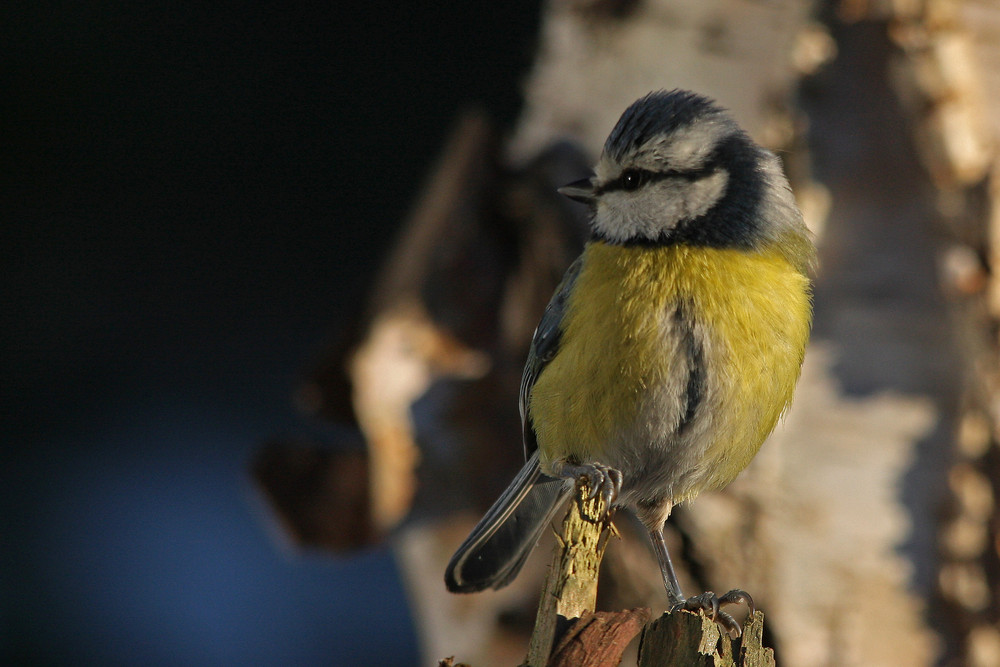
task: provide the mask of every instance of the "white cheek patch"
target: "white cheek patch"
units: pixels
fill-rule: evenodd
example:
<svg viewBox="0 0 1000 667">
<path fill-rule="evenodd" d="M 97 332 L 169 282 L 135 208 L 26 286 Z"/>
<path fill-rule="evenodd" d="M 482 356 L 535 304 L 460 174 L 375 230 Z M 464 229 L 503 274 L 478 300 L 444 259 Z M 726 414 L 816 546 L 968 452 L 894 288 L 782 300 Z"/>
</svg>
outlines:
<svg viewBox="0 0 1000 667">
<path fill-rule="evenodd" d="M 596 234 L 612 243 L 622 243 L 629 239 L 639 237 L 638 230 L 639 220 L 637 216 L 631 214 L 629 202 L 624 201 L 623 193 L 615 192 L 603 194 L 598 201 L 592 225 Z"/>
<path fill-rule="evenodd" d="M 724 196 L 729 179 L 727 171 L 721 171 L 693 182 L 681 179 L 670 179 L 650 184 L 635 192 L 616 190 L 605 193 L 599 198 L 592 226 L 599 236 L 613 243 L 623 243 L 642 239 L 655 241 L 674 228 L 682 221 L 693 219 L 705 214 Z"/>
<path fill-rule="evenodd" d="M 681 217 L 688 219 L 696 218 L 708 212 L 725 194 L 729 179 L 729 171 L 719 170 L 711 175 L 688 184 L 683 190 L 685 195 L 683 201 L 686 207 Z"/>
</svg>

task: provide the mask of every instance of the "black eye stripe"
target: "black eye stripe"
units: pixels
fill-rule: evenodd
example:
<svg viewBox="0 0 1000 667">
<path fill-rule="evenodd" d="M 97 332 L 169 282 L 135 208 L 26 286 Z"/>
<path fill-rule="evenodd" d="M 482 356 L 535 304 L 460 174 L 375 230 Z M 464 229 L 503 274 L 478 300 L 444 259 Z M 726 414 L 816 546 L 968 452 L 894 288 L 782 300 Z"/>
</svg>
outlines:
<svg viewBox="0 0 1000 667">
<path fill-rule="evenodd" d="M 650 183 L 670 179 L 678 179 L 692 182 L 714 174 L 717 170 L 717 164 L 713 162 L 699 169 L 654 171 L 641 169 L 625 169 L 618 178 L 603 185 L 596 189 L 595 194 L 599 195 L 607 192 L 619 190 L 628 191 L 633 191 Z"/>
</svg>

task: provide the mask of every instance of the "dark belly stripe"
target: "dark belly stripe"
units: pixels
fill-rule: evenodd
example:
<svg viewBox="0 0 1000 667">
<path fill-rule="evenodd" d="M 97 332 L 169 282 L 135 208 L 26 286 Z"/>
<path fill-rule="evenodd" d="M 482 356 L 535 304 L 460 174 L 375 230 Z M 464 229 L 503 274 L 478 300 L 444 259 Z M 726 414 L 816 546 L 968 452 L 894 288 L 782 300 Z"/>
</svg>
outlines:
<svg viewBox="0 0 1000 667">
<path fill-rule="evenodd" d="M 685 357 L 688 376 L 685 392 L 685 409 L 677 429 L 678 434 L 683 433 L 691 424 L 704 397 L 706 380 L 704 364 L 704 356 L 701 342 L 696 335 L 692 318 L 688 314 L 688 308 L 682 304 L 677 307 L 674 314 L 674 320 L 681 337 L 681 343 L 680 348 Z"/>
</svg>

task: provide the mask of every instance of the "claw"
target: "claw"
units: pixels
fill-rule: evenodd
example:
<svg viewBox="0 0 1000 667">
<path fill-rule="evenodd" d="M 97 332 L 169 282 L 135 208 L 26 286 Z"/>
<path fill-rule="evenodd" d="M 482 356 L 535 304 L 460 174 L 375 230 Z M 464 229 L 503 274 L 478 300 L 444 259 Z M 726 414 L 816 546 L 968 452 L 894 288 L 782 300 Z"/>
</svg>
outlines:
<svg viewBox="0 0 1000 667">
<path fill-rule="evenodd" d="M 709 591 L 702 594 L 688 598 L 679 603 L 674 606 L 674 610 L 678 608 L 696 612 L 704 610 L 712 620 L 716 620 L 720 611 L 719 606 L 721 601 L 713 592 Z"/>
<path fill-rule="evenodd" d="M 732 639 L 738 639 L 742 633 L 742 628 L 732 615 L 719 608 L 724 605 L 738 604 L 742 602 L 746 602 L 751 614 L 755 613 L 755 606 L 751 596 L 745 591 L 738 589 L 734 589 L 720 597 L 709 591 L 697 596 L 690 597 L 675 604 L 671 607 L 671 612 L 681 609 L 697 612 L 703 611 L 729 634 Z"/>
<path fill-rule="evenodd" d="M 728 633 L 731 639 L 735 640 L 740 638 L 742 634 L 742 629 L 739 623 L 728 613 L 720 610 L 714 620 L 720 626 Z"/>
<path fill-rule="evenodd" d="M 611 506 L 614 500 L 616 494 L 615 493 L 613 483 L 607 483 L 601 487 L 601 494 L 606 505 Z"/>
<path fill-rule="evenodd" d="M 747 605 L 751 616 L 757 611 L 753 600 L 749 593 L 740 589 L 733 589 L 728 592 L 719 598 L 719 605 L 738 604 L 744 601 Z"/>
<path fill-rule="evenodd" d="M 623 477 L 620 471 L 600 463 L 578 464 L 573 464 L 566 461 L 554 461 L 551 465 L 552 473 L 560 477 L 577 480 L 586 479 L 588 494 L 588 499 L 592 499 L 600 493 L 610 508 L 618 496 L 623 482 Z"/>
<path fill-rule="evenodd" d="M 610 484 L 605 486 L 605 499 L 608 506 L 612 505 L 619 495 L 623 482 L 623 476 L 620 470 L 612 468 L 607 468 L 607 473 Z"/>
</svg>

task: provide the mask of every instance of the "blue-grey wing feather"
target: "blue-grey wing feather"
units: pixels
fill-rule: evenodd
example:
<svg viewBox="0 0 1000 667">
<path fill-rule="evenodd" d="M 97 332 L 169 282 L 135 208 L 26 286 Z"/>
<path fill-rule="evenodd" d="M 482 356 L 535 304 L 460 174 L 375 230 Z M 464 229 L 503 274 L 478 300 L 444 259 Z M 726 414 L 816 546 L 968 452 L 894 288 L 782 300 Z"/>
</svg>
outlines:
<svg viewBox="0 0 1000 667">
<path fill-rule="evenodd" d="M 546 308 L 534 334 L 522 376 L 519 397 L 526 461 L 522 470 L 455 553 L 447 568 L 445 578 L 448 589 L 454 592 L 472 592 L 491 587 L 500 589 L 516 576 L 542 533 L 572 492 L 574 486 L 566 480 L 547 476 L 541 470 L 529 408 L 530 393 L 540 373 L 558 351 L 562 331 L 561 327 L 568 299 L 582 265 L 579 259 L 570 266 Z"/>
<path fill-rule="evenodd" d="M 546 307 L 533 336 L 527 360 L 522 375 L 519 394 L 519 407 L 522 425 L 522 434 L 526 460 L 530 457 L 537 447 L 529 409 L 529 401 L 532 388 L 543 369 L 557 353 L 562 333 L 562 322 L 568 300 L 582 265 L 582 256 L 571 264 Z"/>
</svg>

